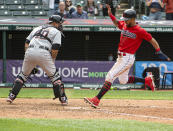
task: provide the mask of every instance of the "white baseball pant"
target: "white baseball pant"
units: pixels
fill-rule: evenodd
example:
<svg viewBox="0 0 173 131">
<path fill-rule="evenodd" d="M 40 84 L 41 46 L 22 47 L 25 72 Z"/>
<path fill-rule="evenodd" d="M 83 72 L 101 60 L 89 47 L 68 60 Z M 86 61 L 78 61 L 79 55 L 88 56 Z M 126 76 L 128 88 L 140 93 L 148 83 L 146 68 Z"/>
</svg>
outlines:
<svg viewBox="0 0 173 131">
<path fill-rule="evenodd" d="M 135 60 L 135 58 L 134 54 L 125 53 L 121 52 L 118 52 L 118 57 L 116 62 L 113 66 L 109 71 L 107 75 L 105 80 L 110 82 L 113 83 L 113 82 L 117 77 L 119 80 L 121 85 L 122 84 L 126 84 L 128 81 L 128 75 L 129 71 Z"/>
</svg>

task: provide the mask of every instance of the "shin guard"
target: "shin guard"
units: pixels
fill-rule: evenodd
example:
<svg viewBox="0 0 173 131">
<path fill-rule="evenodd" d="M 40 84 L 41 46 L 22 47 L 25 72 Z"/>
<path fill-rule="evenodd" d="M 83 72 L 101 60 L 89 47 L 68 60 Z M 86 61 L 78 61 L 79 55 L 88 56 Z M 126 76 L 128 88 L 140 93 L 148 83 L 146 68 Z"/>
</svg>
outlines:
<svg viewBox="0 0 173 131">
<path fill-rule="evenodd" d="M 10 89 L 9 97 L 7 97 L 13 101 L 17 96 L 23 86 L 23 82 L 22 81 L 17 79 L 14 83 L 12 89 L 11 91 Z"/>
</svg>

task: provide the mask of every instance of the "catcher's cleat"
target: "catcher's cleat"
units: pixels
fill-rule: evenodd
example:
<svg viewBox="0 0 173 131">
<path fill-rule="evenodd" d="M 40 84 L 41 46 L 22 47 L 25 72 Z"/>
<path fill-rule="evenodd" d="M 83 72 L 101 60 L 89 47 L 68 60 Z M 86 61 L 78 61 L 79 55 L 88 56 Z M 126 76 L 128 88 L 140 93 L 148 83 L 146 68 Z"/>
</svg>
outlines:
<svg viewBox="0 0 173 131">
<path fill-rule="evenodd" d="M 7 102 L 12 103 L 13 101 L 16 97 L 15 95 L 10 92 L 8 98 L 6 100 Z"/>
<path fill-rule="evenodd" d="M 9 98 L 8 97 L 6 101 L 10 103 L 14 102 L 13 101 L 13 100 Z"/>
<path fill-rule="evenodd" d="M 95 108 L 99 108 L 98 107 L 100 101 L 96 96 L 93 98 L 86 98 L 85 96 L 84 100 L 85 102 L 90 104 L 91 106 L 91 107 Z"/>
<path fill-rule="evenodd" d="M 60 101 L 63 106 L 68 105 L 68 100 L 66 96 L 64 96 L 60 98 Z"/>
<path fill-rule="evenodd" d="M 155 92 L 155 85 L 153 75 L 150 75 L 146 77 L 145 80 L 145 90 L 147 85 L 148 86 L 149 86 L 153 92 L 154 90 Z"/>
</svg>

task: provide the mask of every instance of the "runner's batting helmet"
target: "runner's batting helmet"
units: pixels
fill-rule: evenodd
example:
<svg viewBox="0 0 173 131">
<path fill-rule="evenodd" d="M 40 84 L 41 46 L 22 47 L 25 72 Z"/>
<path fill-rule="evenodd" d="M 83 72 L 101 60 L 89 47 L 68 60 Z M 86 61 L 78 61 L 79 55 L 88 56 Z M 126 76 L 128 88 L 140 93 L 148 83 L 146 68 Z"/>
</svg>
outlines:
<svg viewBox="0 0 173 131">
<path fill-rule="evenodd" d="M 128 9 L 124 11 L 123 16 L 123 20 L 126 21 L 132 18 L 136 18 L 136 11 L 132 9 Z"/>
<path fill-rule="evenodd" d="M 49 17 L 49 23 L 55 22 L 58 23 L 63 23 L 65 20 L 59 15 L 53 15 Z"/>
</svg>

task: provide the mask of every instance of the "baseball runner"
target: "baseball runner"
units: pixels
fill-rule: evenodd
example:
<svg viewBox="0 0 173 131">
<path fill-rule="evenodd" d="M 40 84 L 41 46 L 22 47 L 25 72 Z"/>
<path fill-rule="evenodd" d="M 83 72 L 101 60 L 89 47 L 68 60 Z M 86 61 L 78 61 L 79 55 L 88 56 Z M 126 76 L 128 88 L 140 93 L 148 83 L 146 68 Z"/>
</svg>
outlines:
<svg viewBox="0 0 173 131">
<path fill-rule="evenodd" d="M 84 100 L 85 102 L 90 104 L 92 107 L 97 108 L 99 104 L 100 100 L 109 89 L 110 89 L 111 85 L 116 78 L 118 78 L 120 82 L 120 84 L 132 83 L 141 82 L 145 84 L 145 89 L 147 85 L 149 87 L 150 87 L 153 92 L 155 89 L 155 84 L 152 75 L 147 76 L 145 79 L 132 76 L 128 76 L 129 70 L 134 63 L 135 59 L 135 54 L 140 45 L 143 40 L 143 39 L 149 42 L 155 48 L 156 52 L 160 59 L 165 60 L 170 60 L 170 58 L 165 55 L 160 49 L 159 45 L 155 39 L 147 32 L 137 24 L 135 20 L 136 16 L 136 11 L 132 9 L 128 9 L 124 11 L 123 16 L 123 21 L 118 21 L 115 16 L 112 15 L 110 6 L 108 5 L 107 4 L 108 12 L 108 13 L 114 24 L 117 27 L 121 30 L 120 42 L 118 48 L 118 57 L 116 62 L 113 66 L 109 71 L 105 79 L 105 81 L 98 95 L 92 98 L 86 98 L 85 96 Z"/>
<path fill-rule="evenodd" d="M 39 65 L 46 73 L 50 79 L 53 85 L 53 89 L 55 98 L 54 99 L 58 98 L 61 103 L 66 105 L 68 102 L 68 100 L 64 90 L 64 85 L 62 81 L 62 79 L 58 72 L 58 71 L 55 66 L 55 60 L 56 58 L 61 45 L 61 36 L 62 32 L 60 30 L 64 21 L 65 20 L 58 15 L 53 15 L 49 17 L 49 20 L 48 25 L 45 25 L 34 28 L 33 30 L 26 39 L 25 46 L 25 55 L 22 67 L 22 70 L 18 75 L 15 81 L 7 99 L 7 103 L 8 102 L 12 103 L 17 96 L 24 84 L 27 80 L 31 74 L 33 74 L 37 73 L 38 68 L 34 68 Z"/>
</svg>

